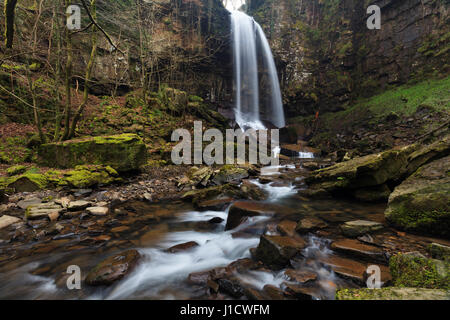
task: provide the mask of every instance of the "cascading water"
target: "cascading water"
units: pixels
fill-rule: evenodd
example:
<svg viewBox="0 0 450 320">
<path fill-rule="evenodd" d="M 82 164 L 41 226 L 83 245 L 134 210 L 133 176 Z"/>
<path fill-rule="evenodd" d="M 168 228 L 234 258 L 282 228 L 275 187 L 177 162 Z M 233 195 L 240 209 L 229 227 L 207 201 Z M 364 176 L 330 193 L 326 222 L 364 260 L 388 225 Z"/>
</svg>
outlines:
<svg viewBox="0 0 450 320">
<path fill-rule="evenodd" d="M 270 47 L 262 29 L 258 23 L 252 18 L 244 13 L 239 11 L 231 11 L 231 20 L 233 51 L 234 65 L 235 95 L 235 115 L 236 121 L 241 128 L 249 127 L 256 129 L 261 129 L 265 128 L 264 124 L 261 122 L 260 97 L 267 101 L 268 106 L 264 116 L 268 120 L 273 124 L 280 128 L 285 126 L 285 122 L 280 89 L 277 73 Z M 264 91 L 260 90 L 260 73 L 264 73 L 268 83 Z M 261 57 L 260 61 L 257 57 Z"/>
</svg>

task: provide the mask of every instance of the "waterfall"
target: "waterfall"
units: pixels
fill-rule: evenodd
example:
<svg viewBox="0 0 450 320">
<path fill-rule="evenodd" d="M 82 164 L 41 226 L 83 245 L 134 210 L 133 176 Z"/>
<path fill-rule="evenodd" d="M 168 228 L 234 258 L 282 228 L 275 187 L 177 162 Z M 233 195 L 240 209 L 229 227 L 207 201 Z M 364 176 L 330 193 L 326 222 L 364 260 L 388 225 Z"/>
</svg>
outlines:
<svg viewBox="0 0 450 320">
<path fill-rule="evenodd" d="M 234 67 L 235 93 L 235 119 L 241 128 L 248 127 L 259 129 L 265 128 L 261 118 L 260 100 L 264 100 L 267 104 L 263 117 L 279 128 L 284 127 L 285 123 L 280 89 L 278 77 L 275 65 L 269 44 L 261 27 L 254 19 L 242 12 L 238 11 L 231 11 L 231 21 Z M 261 84 L 261 72 L 267 79 L 267 85 L 262 91 Z"/>
</svg>

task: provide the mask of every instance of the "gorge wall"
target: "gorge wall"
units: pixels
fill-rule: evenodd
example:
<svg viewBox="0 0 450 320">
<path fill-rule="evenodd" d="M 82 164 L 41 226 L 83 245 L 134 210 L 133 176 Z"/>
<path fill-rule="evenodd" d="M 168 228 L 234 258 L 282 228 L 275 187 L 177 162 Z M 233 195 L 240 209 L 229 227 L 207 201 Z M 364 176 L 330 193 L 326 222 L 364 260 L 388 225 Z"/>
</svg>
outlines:
<svg viewBox="0 0 450 320">
<path fill-rule="evenodd" d="M 253 0 L 248 2 L 248 11 L 263 27 L 270 42 L 277 64 L 282 87 L 285 111 L 288 116 L 305 115 L 321 111 L 336 111 L 345 103 L 358 96 L 369 96 L 389 86 L 449 73 L 450 39 L 449 0 L 379 0 L 375 1 L 347 0 Z M 367 6 L 377 4 L 381 9 L 381 30 L 369 30 L 366 26 L 366 21 L 369 16 L 366 12 Z"/>
</svg>

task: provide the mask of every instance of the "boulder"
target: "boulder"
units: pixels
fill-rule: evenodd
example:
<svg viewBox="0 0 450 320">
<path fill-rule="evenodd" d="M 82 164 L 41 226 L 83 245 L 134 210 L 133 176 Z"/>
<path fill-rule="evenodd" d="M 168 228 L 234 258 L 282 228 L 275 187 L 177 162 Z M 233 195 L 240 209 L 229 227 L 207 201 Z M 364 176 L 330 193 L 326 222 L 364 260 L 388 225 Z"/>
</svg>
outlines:
<svg viewBox="0 0 450 320">
<path fill-rule="evenodd" d="M 75 166 L 75 170 L 72 170 L 65 173 L 63 175 L 57 182 L 58 185 L 67 185 L 73 188 L 79 189 L 92 187 L 100 185 L 108 185 L 112 183 L 122 181 L 118 174 L 116 170 L 109 166 L 91 165 L 89 166 L 85 165 L 81 166 Z"/>
<path fill-rule="evenodd" d="M 394 286 L 409 287 L 416 287 L 434 289 L 443 289 L 450 290 L 450 262 L 432 259 L 428 259 L 420 254 L 414 253 L 408 253 L 404 254 L 398 254 L 390 258 L 389 265 L 393 283 Z"/>
<path fill-rule="evenodd" d="M 105 285 L 109 285 L 116 281 L 121 279 L 133 269 L 136 265 L 141 255 L 135 250 L 128 250 L 119 254 L 112 256 L 101 262 L 89 272 L 85 280 L 88 285 L 94 286 Z"/>
<path fill-rule="evenodd" d="M 22 165 L 17 165 L 9 167 L 6 171 L 8 175 L 9 176 L 13 176 L 23 174 L 27 169 L 27 167 Z"/>
<path fill-rule="evenodd" d="M 365 288 L 359 289 L 341 289 L 336 292 L 336 300 L 450 300 L 450 292 L 445 290 L 432 289 L 397 287 L 384 287 L 386 288 L 374 289 Z"/>
<path fill-rule="evenodd" d="M 278 270 L 289 264 L 291 259 L 301 252 L 306 246 L 306 242 L 300 238 L 295 238 L 284 236 L 268 236 L 264 235 L 260 237 L 260 241 L 258 246 L 254 252 L 255 258 L 261 261 L 266 265 L 273 269 Z"/>
<path fill-rule="evenodd" d="M 433 258 L 443 260 L 450 260 L 450 247 L 448 246 L 437 243 L 431 243 L 428 248 L 428 250 Z"/>
<path fill-rule="evenodd" d="M 4 215 L 0 217 L 0 229 L 6 228 L 6 227 L 10 226 L 10 225 L 18 222 L 22 220 L 16 217 L 5 215 Z"/>
<path fill-rule="evenodd" d="M 234 182 L 234 183 L 239 182 L 243 179 L 248 178 L 249 174 L 247 170 L 243 168 L 237 166 L 231 165 L 224 165 L 220 170 L 219 172 L 215 174 L 211 181 L 212 181 L 213 184 L 220 185 L 225 183 L 229 183 Z"/>
<path fill-rule="evenodd" d="M 340 226 L 340 228 L 343 234 L 348 237 L 353 237 L 355 238 L 359 236 L 377 231 L 382 229 L 383 225 L 380 223 L 372 221 L 362 220 L 353 220 L 355 221 L 350 221 L 346 222 Z"/>
<path fill-rule="evenodd" d="M 433 160 L 447 156 L 450 152 L 450 136 L 447 136 L 429 145 L 412 144 L 404 147 L 391 149 L 377 154 L 373 154 L 361 157 L 357 157 L 347 161 L 336 164 L 330 167 L 318 170 L 304 180 L 312 189 L 325 190 L 331 193 L 340 193 L 344 192 L 370 201 L 383 199 L 388 192 L 387 187 L 382 185 L 393 183 L 397 183 L 401 181 L 421 166 Z"/>
<path fill-rule="evenodd" d="M 393 225 L 406 231 L 422 233 L 450 237 L 450 156 L 438 159 L 420 168 L 398 186 L 394 190 L 390 196 L 385 214 L 387 221 Z"/>
<path fill-rule="evenodd" d="M 0 186 L 3 185 L 8 189 L 12 189 L 16 192 L 33 192 L 39 190 L 45 189 L 48 185 L 48 181 L 45 175 L 36 173 L 26 173 L 21 175 L 15 176 L 8 178 L 0 178 Z"/>
<path fill-rule="evenodd" d="M 127 171 L 136 170 L 146 163 L 147 157 L 147 151 L 144 143 L 138 135 L 134 134 L 122 134 L 118 135 L 91 137 L 65 141 L 61 142 L 44 144 L 40 146 L 38 152 L 40 164 L 51 167 L 68 168 L 72 168 L 78 165 L 89 164 L 104 165 L 108 165 L 120 172 Z"/>
</svg>

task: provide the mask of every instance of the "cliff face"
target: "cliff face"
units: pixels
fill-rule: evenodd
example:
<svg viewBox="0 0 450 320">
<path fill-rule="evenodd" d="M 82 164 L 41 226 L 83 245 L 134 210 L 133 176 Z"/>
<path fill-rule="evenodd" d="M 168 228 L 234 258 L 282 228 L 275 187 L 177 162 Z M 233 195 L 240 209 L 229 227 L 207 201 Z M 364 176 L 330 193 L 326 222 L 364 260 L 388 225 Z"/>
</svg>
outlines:
<svg viewBox="0 0 450 320">
<path fill-rule="evenodd" d="M 248 11 L 264 28 L 269 39 L 279 70 L 286 112 L 290 116 L 311 114 L 316 111 L 334 111 L 339 109 L 342 104 L 358 96 L 369 96 L 391 85 L 404 83 L 410 80 L 418 80 L 449 72 L 450 41 L 449 0 L 391 0 L 365 1 L 357 0 L 251 0 Z M 368 5 L 377 4 L 381 9 L 381 30 L 369 30 L 365 24 L 369 16 L 366 12 Z"/>
</svg>

